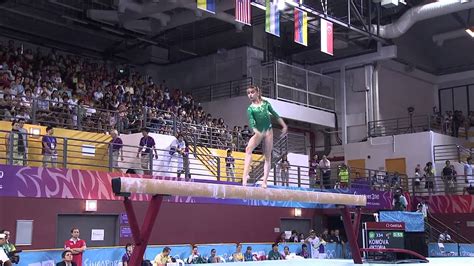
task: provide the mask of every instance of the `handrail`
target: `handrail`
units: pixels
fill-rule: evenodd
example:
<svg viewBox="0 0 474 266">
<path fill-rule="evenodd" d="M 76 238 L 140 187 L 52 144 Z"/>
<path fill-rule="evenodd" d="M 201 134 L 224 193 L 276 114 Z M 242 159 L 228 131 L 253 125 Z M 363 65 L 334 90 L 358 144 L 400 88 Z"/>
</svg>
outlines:
<svg viewBox="0 0 474 266">
<path fill-rule="evenodd" d="M 402 117 L 390 119 L 369 121 L 368 124 L 368 136 L 371 137 L 387 136 L 403 134 L 419 132 L 428 131 L 432 131 L 431 119 L 431 115 L 418 115 L 414 116 Z"/>
<path fill-rule="evenodd" d="M 458 238 L 462 239 L 465 243 L 472 244 L 472 242 L 468 239 L 462 235 L 458 233 L 458 232 L 447 225 L 440 220 L 435 217 L 430 213 L 428 211 L 428 219 L 429 221 L 432 220 L 436 223 L 445 228 L 446 231 L 447 229 L 450 233 Z M 437 229 L 441 232 L 443 231 L 441 230 Z"/>
</svg>

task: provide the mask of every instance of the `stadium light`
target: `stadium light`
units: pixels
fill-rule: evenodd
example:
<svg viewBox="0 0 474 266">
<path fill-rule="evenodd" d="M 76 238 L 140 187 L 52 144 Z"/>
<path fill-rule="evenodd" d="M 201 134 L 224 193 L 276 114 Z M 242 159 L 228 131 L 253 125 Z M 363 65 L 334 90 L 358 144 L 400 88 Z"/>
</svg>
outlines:
<svg viewBox="0 0 474 266">
<path fill-rule="evenodd" d="M 469 27 L 471 28 L 468 28 L 465 30 L 467 34 L 468 33 L 473 39 L 474 37 L 474 27 Z"/>
</svg>

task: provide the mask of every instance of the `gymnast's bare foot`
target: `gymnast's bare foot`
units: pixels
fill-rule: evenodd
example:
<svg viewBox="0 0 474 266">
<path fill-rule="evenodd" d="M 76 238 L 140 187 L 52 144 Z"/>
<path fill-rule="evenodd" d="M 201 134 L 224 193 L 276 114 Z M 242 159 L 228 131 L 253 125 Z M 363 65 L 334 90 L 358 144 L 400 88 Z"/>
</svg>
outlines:
<svg viewBox="0 0 474 266">
<path fill-rule="evenodd" d="M 263 182 L 261 186 L 263 188 L 267 188 L 267 182 Z"/>
</svg>

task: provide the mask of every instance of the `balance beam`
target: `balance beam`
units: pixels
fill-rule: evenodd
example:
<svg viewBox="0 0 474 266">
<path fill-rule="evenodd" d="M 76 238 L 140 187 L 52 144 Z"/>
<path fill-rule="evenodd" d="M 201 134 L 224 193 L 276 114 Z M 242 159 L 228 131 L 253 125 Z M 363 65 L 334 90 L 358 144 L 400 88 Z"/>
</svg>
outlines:
<svg viewBox="0 0 474 266">
<path fill-rule="evenodd" d="M 357 195 L 323 192 L 296 190 L 240 186 L 219 184 L 175 181 L 152 179 L 144 179 L 120 177 L 112 179 L 112 187 L 115 194 L 122 195 L 125 193 L 132 193 L 158 195 L 188 196 L 227 199 L 243 199 L 299 202 L 329 204 L 356 206 L 366 206 L 367 201 L 365 195 Z"/>
</svg>

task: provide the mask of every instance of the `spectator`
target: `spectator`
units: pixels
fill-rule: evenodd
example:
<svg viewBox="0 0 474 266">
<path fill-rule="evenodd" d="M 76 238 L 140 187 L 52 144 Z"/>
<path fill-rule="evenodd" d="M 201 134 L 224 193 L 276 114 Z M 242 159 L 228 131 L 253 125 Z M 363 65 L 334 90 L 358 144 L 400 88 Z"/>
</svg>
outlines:
<svg viewBox="0 0 474 266">
<path fill-rule="evenodd" d="M 297 231 L 296 230 L 292 230 L 291 233 L 291 235 L 288 241 L 290 242 L 294 242 L 295 243 L 299 242 L 298 235 Z"/>
<path fill-rule="evenodd" d="M 25 147 L 24 140 L 25 136 L 20 132 L 20 124 L 16 121 L 12 121 L 12 128 L 11 132 L 5 135 L 5 139 L 7 158 L 11 158 L 13 165 L 17 165 L 19 166 L 23 165 L 23 163 L 25 156 Z"/>
<path fill-rule="evenodd" d="M 185 147 L 182 155 L 183 159 L 183 167 L 184 171 L 185 181 L 189 181 L 191 179 L 190 166 L 190 160 L 189 158 L 190 150 L 188 142 L 185 141 Z M 181 173 L 178 172 L 178 178 L 180 178 Z"/>
<path fill-rule="evenodd" d="M 415 178 L 413 182 L 414 190 L 414 192 L 419 190 L 419 188 L 421 184 L 421 168 L 420 164 L 417 164 L 415 168 Z"/>
<path fill-rule="evenodd" d="M 246 251 L 244 254 L 244 261 L 254 261 L 254 257 L 252 252 L 252 248 L 251 246 L 247 246 Z"/>
<path fill-rule="evenodd" d="M 328 242 L 332 242 L 330 240 L 330 236 L 328 232 L 328 230 L 329 229 L 325 228 L 322 233 L 321 238 L 324 241 L 330 243 Z"/>
<path fill-rule="evenodd" d="M 323 155 L 323 156 L 320 162 L 319 163 L 319 168 L 320 168 L 322 173 L 323 185 L 325 189 L 330 189 L 331 187 L 330 183 L 331 171 L 331 165 L 329 160 L 328 160 L 326 155 Z"/>
<path fill-rule="evenodd" d="M 227 150 L 227 155 L 225 160 L 226 164 L 226 171 L 227 181 L 230 182 L 230 181 L 235 182 L 235 160 L 233 156 L 232 155 L 232 150 L 230 149 Z"/>
<path fill-rule="evenodd" d="M 178 177 L 182 174 L 184 174 L 185 173 L 183 167 L 183 157 L 185 156 L 186 148 L 186 143 L 182 134 L 178 134 L 176 145 L 176 153 L 178 162 L 177 165 L 177 173 Z"/>
<path fill-rule="evenodd" d="M 309 171 L 308 169 L 309 175 L 310 188 L 315 188 L 317 184 L 318 170 L 319 165 L 318 160 L 318 156 L 316 153 L 311 160 L 309 162 Z"/>
<path fill-rule="evenodd" d="M 14 244 L 10 242 L 10 232 L 6 230 L 3 231 L 3 232 L 0 231 L 1 234 L 2 232 L 5 235 L 5 243 L 2 245 L 0 245 L 0 249 L 2 246 L 3 248 L 7 255 L 8 255 L 12 252 L 15 252 L 16 250 L 16 248 Z"/>
<path fill-rule="evenodd" d="M 312 230 L 311 230 L 308 237 L 305 241 L 307 243 L 308 243 L 311 248 L 311 258 L 319 258 L 319 246 L 321 243 L 321 241 L 316 234 L 316 231 Z"/>
<path fill-rule="evenodd" d="M 305 242 L 305 238 L 306 239 L 303 233 L 300 233 L 298 236 L 299 243 L 300 242 L 302 243 Z"/>
<path fill-rule="evenodd" d="M 219 263 L 223 262 L 221 258 L 221 257 L 216 255 L 216 249 L 211 249 L 211 254 L 207 261 L 207 263 Z"/>
<path fill-rule="evenodd" d="M 134 245 L 130 243 L 127 243 L 125 247 L 125 253 L 122 257 L 122 266 L 129 266 L 129 263 L 131 258 L 132 252 L 133 254 Z"/>
<path fill-rule="evenodd" d="M 272 249 L 269 253 L 268 256 L 268 260 L 280 260 L 284 259 L 282 255 L 279 251 L 278 248 L 279 248 L 277 243 L 273 243 L 275 244 L 272 244 Z"/>
<path fill-rule="evenodd" d="M 282 157 L 280 164 L 280 173 L 282 182 L 282 186 L 289 186 L 289 170 L 291 167 L 287 157 L 287 156 L 286 152 Z"/>
<path fill-rule="evenodd" d="M 307 244 L 302 244 L 302 248 L 300 253 L 297 254 L 297 255 L 302 257 L 306 259 L 309 258 L 311 258 L 311 255 L 308 250 Z"/>
<path fill-rule="evenodd" d="M 118 131 L 114 129 L 110 133 L 112 138 L 108 145 L 109 155 L 111 152 L 111 161 L 112 159 L 111 166 L 116 169 L 120 166 L 118 165 L 119 155 L 121 161 L 124 161 L 123 156 L 123 143 L 122 139 L 118 136 Z"/>
<path fill-rule="evenodd" d="M 153 261 L 153 266 L 158 266 L 165 265 L 172 262 L 172 260 L 170 256 L 171 249 L 168 247 L 164 247 L 161 253 L 156 256 Z M 192 262 L 187 262 L 190 263 Z"/>
<path fill-rule="evenodd" d="M 284 246 L 284 250 L 282 255 L 282 259 L 288 259 L 286 258 L 290 256 L 289 246 L 288 248 L 288 246 Z"/>
<path fill-rule="evenodd" d="M 152 153 L 152 149 L 153 149 L 155 153 L 156 159 L 158 159 L 158 154 L 155 146 L 155 142 L 153 137 L 149 136 L 149 129 L 143 127 L 142 132 L 143 137 L 140 139 L 139 146 L 137 154 L 137 158 L 141 157 L 141 166 L 145 173 L 146 174 L 152 174 L 148 171 L 149 169 L 150 163 L 150 159 L 153 159 Z"/>
<path fill-rule="evenodd" d="M 338 244 L 336 245 L 340 245 L 342 248 L 342 258 L 345 258 L 345 242 L 340 235 L 340 233 L 338 229 L 335 229 L 334 232 L 333 241 L 331 242 Z"/>
<path fill-rule="evenodd" d="M 427 189 L 429 194 L 430 195 L 435 193 L 435 184 L 434 186 L 435 178 L 435 170 L 434 170 L 432 162 L 428 162 L 424 168 L 425 189 Z"/>
<path fill-rule="evenodd" d="M 343 163 L 338 167 L 338 171 L 339 183 L 340 188 L 348 188 L 349 184 L 349 171 L 347 165 Z"/>
<path fill-rule="evenodd" d="M 464 170 L 465 182 L 467 186 L 465 190 L 466 190 L 474 185 L 473 167 L 472 164 L 472 157 L 468 157 L 464 166 Z"/>
<path fill-rule="evenodd" d="M 77 266 L 77 264 L 74 260 L 73 262 L 73 255 L 71 251 L 69 250 L 65 250 L 64 252 L 63 250 L 61 257 L 62 257 L 62 261 L 56 264 L 56 266 Z"/>
<path fill-rule="evenodd" d="M 423 202 L 418 203 L 417 208 L 417 212 L 422 213 L 425 220 L 426 218 L 427 220 L 428 212 L 428 206 L 426 202 L 425 201 L 421 201 Z"/>
<path fill-rule="evenodd" d="M 392 206 L 393 210 L 400 211 L 405 211 L 407 208 L 408 203 L 406 198 L 403 194 L 403 189 L 401 188 L 397 188 L 395 191 L 393 200 L 392 202 Z"/>
<path fill-rule="evenodd" d="M 52 168 L 56 167 L 58 155 L 57 150 L 57 141 L 56 137 L 53 136 L 54 130 L 50 125 L 46 129 L 46 133 L 47 133 L 42 139 L 42 147 L 43 163 L 43 167 L 48 167 L 48 163 Z"/>
<path fill-rule="evenodd" d="M 276 243 L 286 243 L 287 241 L 285 232 L 282 232 L 279 236 L 277 240 L 276 239 Z"/>
<path fill-rule="evenodd" d="M 65 241 L 64 247 L 66 251 L 70 251 L 73 255 L 73 257 L 72 261 L 76 263 L 77 265 L 78 266 L 82 266 L 82 259 L 83 253 L 86 249 L 86 243 L 84 240 L 80 239 L 79 238 L 80 233 L 78 228 L 72 228 L 71 231 L 71 235 L 72 237 L 68 240 Z"/>
<path fill-rule="evenodd" d="M 0 258 L 0 262 L 3 262 L 3 265 L 8 265 L 10 266 L 11 264 L 10 260 L 7 254 L 3 248 L 1 248 L 5 243 L 6 239 L 6 237 L 4 233 L 0 233 Z"/>
<path fill-rule="evenodd" d="M 244 256 L 242 252 L 242 244 L 238 243 L 236 246 L 236 251 L 232 254 L 233 262 L 243 262 L 244 260 Z"/>
<path fill-rule="evenodd" d="M 191 264 L 199 264 L 207 262 L 203 259 L 203 257 L 199 254 L 198 249 L 198 247 L 197 246 L 193 246 L 192 248 L 192 252 L 191 254 L 186 261 L 186 263 Z"/>
<path fill-rule="evenodd" d="M 445 166 L 442 171 L 442 179 L 444 183 L 445 187 L 445 193 L 451 194 L 456 192 L 455 189 L 454 178 L 455 180 L 454 169 L 452 165 L 451 165 L 449 160 L 446 160 L 445 165 Z"/>
<path fill-rule="evenodd" d="M 444 232 L 440 234 L 438 239 L 438 243 L 446 243 L 453 242 L 450 235 L 449 235 L 447 230 L 444 231 Z"/>
</svg>

